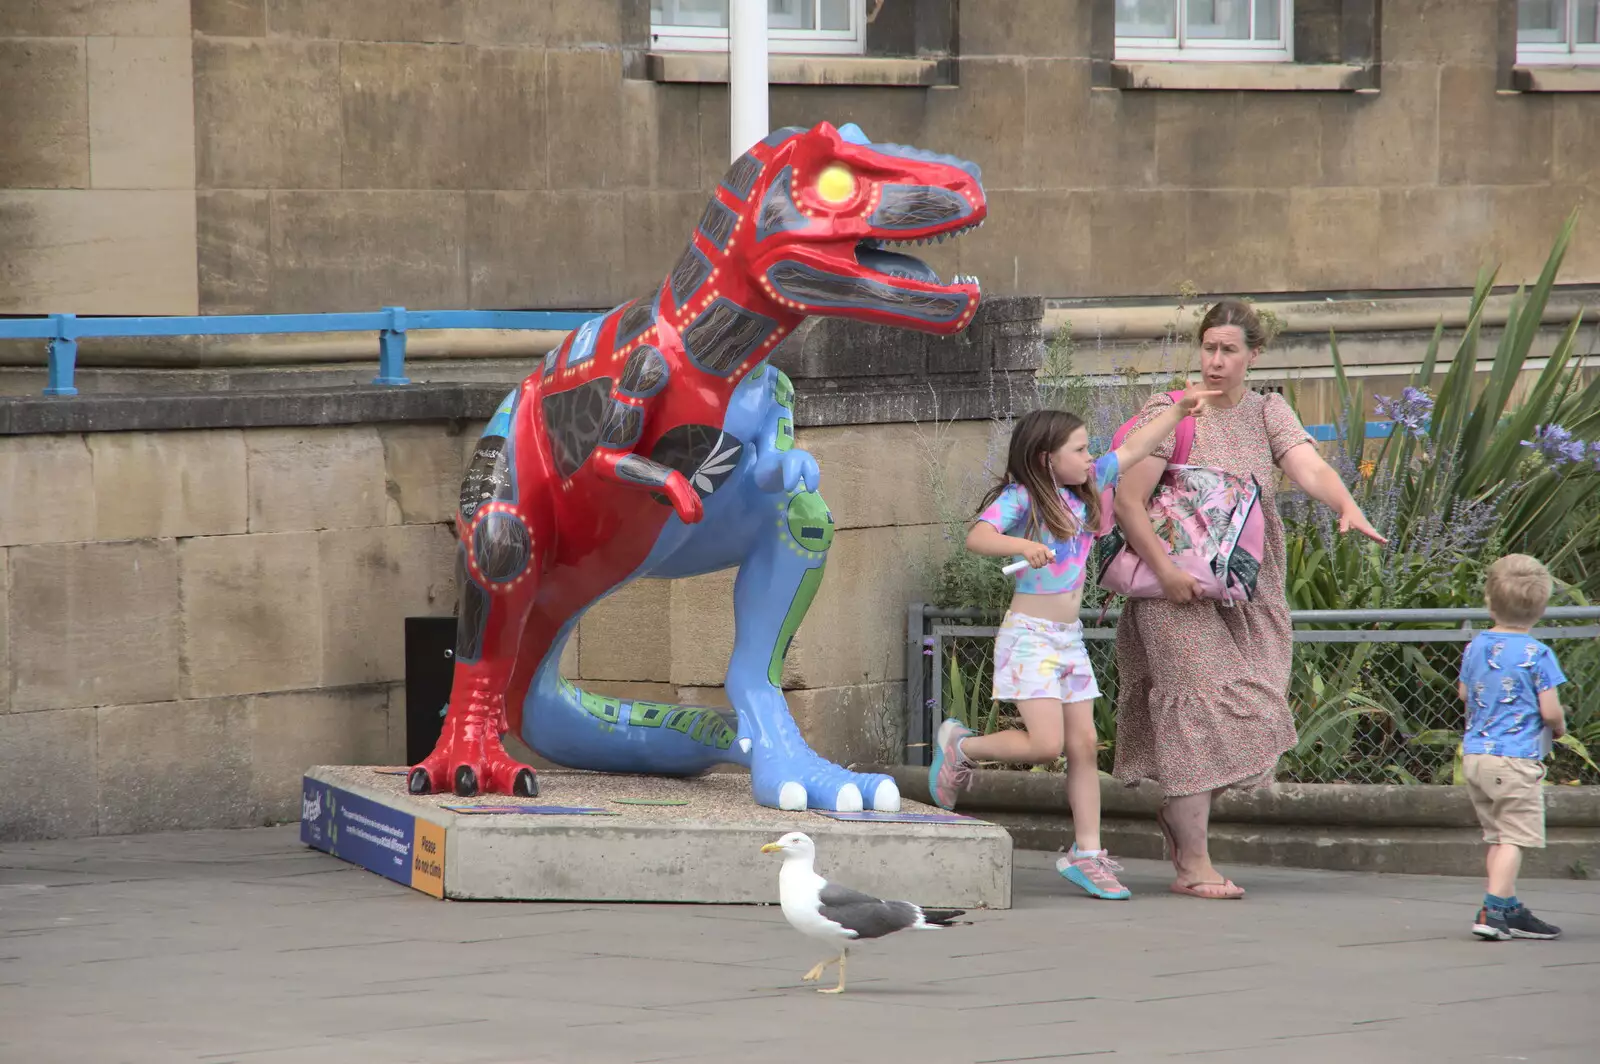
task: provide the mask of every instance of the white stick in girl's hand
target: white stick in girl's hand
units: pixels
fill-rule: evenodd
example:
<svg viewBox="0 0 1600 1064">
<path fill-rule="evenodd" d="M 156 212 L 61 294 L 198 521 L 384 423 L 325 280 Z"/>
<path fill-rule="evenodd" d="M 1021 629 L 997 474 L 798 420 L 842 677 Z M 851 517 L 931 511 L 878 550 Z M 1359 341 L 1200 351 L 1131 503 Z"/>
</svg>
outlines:
<svg viewBox="0 0 1600 1064">
<path fill-rule="evenodd" d="M 1030 567 L 1029 563 L 1025 558 L 1003 566 L 1002 573 L 1007 576 L 1013 576 Z M 1054 553 L 1052 549 L 1051 554 L 1051 559 L 1054 560 Z"/>
</svg>

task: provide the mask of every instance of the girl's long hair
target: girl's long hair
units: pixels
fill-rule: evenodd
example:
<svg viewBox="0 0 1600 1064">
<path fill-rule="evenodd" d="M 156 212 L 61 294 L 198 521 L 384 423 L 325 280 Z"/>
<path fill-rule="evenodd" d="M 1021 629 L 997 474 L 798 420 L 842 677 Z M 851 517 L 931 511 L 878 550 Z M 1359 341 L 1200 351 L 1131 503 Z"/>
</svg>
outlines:
<svg viewBox="0 0 1600 1064">
<path fill-rule="evenodd" d="M 1061 500 L 1049 468 L 1048 456 L 1064 445 L 1073 432 L 1085 426 L 1081 418 L 1068 412 L 1057 410 L 1036 410 L 1026 414 L 1015 424 L 1010 441 L 1006 474 L 977 507 L 977 513 L 982 513 L 1012 484 L 1019 484 L 1027 491 L 1031 504 L 1025 537 L 1034 538 L 1041 523 L 1058 539 L 1066 540 L 1082 531 L 1082 527 Z M 1066 486 L 1085 504 L 1087 529 L 1098 529 L 1101 519 L 1100 494 L 1092 476 L 1082 484 Z"/>
</svg>

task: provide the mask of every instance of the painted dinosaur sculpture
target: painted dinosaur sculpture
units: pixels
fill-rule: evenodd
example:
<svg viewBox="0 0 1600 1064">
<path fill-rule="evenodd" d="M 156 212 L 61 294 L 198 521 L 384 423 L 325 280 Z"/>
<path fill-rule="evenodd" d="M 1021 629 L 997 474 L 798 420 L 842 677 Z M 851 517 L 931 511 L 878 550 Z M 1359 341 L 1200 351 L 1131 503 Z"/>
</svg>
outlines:
<svg viewBox="0 0 1600 1064">
<path fill-rule="evenodd" d="M 483 433 L 461 487 L 458 549 L 459 620 L 452 690 L 440 740 L 432 753 L 408 773 L 411 792 L 538 794 L 535 772 L 506 754 L 500 737 L 513 728 L 533 750 L 559 765 L 613 772 L 692 776 L 725 761 L 749 766 L 755 801 L 782 809 L 898 810 L 901 796 L 889 777 L 848 772 L 811 751 L 793 721 L 780 685 L 784 657 L 820 583 L 834 529 L 813 456 L 793 446 L 793 391 L 787 376 L 765 361 L 779 342 L 810 314 L 830 315 L 948 335 L 967 327 L 980 304 L 976 277 L 944 284 L 930 266 L 884 245 L 938 240 L 983 223 L 987 210 L 978 167 L 964 160 L 897 144 L 872 144 L 856 126 L 776 131 L 734 162 L 712 196 L 684 253 L 656 291 L 588 321 L 567 337 L 502 403 Z M 640 577 L 677 578 L 735 567 L 736 639 L 725 682 L 737 725 L 716 710 L 603 697 L 576 689 L 558 673 L 562 648 L 585 611 L 608 594 Z"/>
</svg>

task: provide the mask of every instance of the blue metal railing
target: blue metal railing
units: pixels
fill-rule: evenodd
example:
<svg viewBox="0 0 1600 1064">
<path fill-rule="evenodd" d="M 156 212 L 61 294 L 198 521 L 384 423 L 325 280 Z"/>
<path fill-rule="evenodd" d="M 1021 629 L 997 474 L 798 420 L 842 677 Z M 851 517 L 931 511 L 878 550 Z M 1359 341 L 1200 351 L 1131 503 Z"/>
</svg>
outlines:
<svg viewBox="0 0 1600 1064">
<path fill-rule="evenodd" d="M 80 317 L 70 314 L 54 314 L 47 317 L 0 320 L 0 339 L 43 339 L 48 341 L 48 381 L 44 396 L 76 396 L 74 382 L 78 340 L 93 337 L 147 337 L 193 335 L 241 335 L 348 332 L 379 332 L 379 370 L 373 384 L 397 386 L 410 383 L 403 371 L 408 330 L 480 329 L 569 331 L 597 315 L 587 312 L 454 310 L 409 311 L 402 307 L 387 307 L 375 312 L 173 317 Z"/>
<path fill-rule="evenodd" d="M 0 320 L 0 339 L 45 339 L 49 342 L 47 396 L 76 396 L 74 379 L 79 338 L 201 335 L 246 335 L 377 331 L 379 335 L 379 371 L 373 384 L 395 386 L 411 383 L 403 373 L 408 330 L 484 329 L 572 330 L 597 315 L 589 312 L 456 310 L 409 311 L 402 307 L 387 307 L 375 312 L 169 317 L 80 317 L 70 314 L 54 314 L 47 317 Z M 1326 442 L 1338 439 L 1338 427 L 1330 423 L 1304 426 L 1313 439 Z M 1392 433 L 1392 421 L 1367 421 L 1366 438 L 1385 438 Z M 1095 441 L 1107 447 L 1110 441 Z"/>
</svg>

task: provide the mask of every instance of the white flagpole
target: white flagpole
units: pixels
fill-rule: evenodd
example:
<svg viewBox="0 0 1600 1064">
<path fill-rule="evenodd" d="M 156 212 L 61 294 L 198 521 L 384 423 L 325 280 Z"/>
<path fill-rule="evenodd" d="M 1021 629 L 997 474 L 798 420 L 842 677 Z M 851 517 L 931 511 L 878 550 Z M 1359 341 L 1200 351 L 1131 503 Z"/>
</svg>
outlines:
<svg viewBox="0 0 1600 1064">
<path fill-rule="evenodd" d="M 730 161 L 738 158 L 747 150 L 766 136 L 769 131 L 768 90 L 768 0 L 729 0 L 730 14 L 729 35 Z"/>
</svg>

